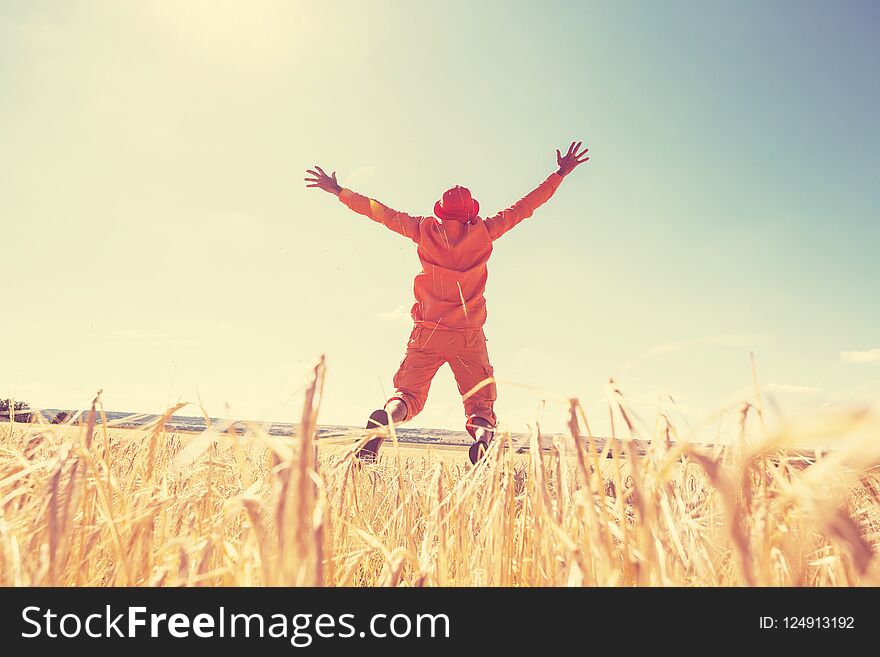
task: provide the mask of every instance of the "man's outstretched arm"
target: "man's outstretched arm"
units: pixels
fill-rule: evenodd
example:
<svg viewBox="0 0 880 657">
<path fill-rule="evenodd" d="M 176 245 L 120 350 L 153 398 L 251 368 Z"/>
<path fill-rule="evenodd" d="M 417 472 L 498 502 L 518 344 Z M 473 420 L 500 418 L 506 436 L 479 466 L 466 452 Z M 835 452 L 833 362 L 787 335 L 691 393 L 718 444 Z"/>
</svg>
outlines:
<svg viewBox="0 0 880 657">
<path fill-rule="evenodd" d="M 558 169 L 547 177 L 539 186 L 517 202 L 512 206 L 485 220 L 491 239 L 496 240 L 523 220 L 529 218 L 538 208 L 549 200 L 558 188 L 564 177 L 570 173 L 579 165 L 590 159 L 586 154 L 589 149 L 585 148 L 579 152 L 582 142 L 572 142 L 565 157 L 556 149 Z"/>
<path fill-rule="evenodd" d="M 392 209 L 373 199 L 368 198 L 349 189 L 344 188 L 338 184 L 335 171 L 328 175 L 317 164 L 313 170 L 306 170 L 310 177 L 305 178 L 306 186 L 320 189 L 338 196 L 341 202 L 357 213 L 361 214 L 416 242 L 418 242 L 420 217 L 415 217 Z"/>
</svg>

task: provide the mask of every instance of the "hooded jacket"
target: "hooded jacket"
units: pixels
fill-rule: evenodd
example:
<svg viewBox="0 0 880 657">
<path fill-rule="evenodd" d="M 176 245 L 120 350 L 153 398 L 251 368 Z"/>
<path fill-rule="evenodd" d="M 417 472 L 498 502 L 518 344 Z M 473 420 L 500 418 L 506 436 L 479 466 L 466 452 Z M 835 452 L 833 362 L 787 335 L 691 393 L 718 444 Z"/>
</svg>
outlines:
<svg viewBox="0 0 880 657">
<path fill-rule="evenodd" d="M 493 242 L 522 221 L 528 218 L 555 193 L 564 178 L 554 171 L 539 186 L 510 207 L 486 219 L 477 216 L 467 222 L 441 221 L 435 217 L 413 216 L 395 210 L 344 187 L 339 196 L 340 201 L 355 211 L 416 242 L 421 271 L 414 279 L 415 302 L 410 312 L 416 325 L 441 330 L 461 331 L 482 329 L 487 315 L 484 293 L 488 276 L 487 263 L 493 249 Z"/>
</svg>

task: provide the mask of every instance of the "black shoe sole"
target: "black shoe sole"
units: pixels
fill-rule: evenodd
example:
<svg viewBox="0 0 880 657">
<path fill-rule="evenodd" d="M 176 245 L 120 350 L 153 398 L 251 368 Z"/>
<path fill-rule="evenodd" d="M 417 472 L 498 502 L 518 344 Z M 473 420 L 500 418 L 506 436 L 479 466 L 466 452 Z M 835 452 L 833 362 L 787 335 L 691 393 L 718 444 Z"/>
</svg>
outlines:
<svg viewBox="0 0 880 657">
<path fill-rule="evenodd" d="M 381 446 L 384 441 L 384 437 L 378 436 L 368 440 L 360 450 L 356 454 L 356 458 L 365 463 L 375 463 L 378 459 L 378 453 Z M 389 422 L 388 413 L 384 410 L 380 409 L 373 412 L 368 421 L 365 428 L 369 430 L 373 430 L 388 426 Z"/>
<path fill-rule="evenodd" d="M 472 464 L 476 465 L 483 457 L 489 447 L 484 442 L 480 441 L 476 441 L 469 447 L 469 457 Z"/>
</svg>

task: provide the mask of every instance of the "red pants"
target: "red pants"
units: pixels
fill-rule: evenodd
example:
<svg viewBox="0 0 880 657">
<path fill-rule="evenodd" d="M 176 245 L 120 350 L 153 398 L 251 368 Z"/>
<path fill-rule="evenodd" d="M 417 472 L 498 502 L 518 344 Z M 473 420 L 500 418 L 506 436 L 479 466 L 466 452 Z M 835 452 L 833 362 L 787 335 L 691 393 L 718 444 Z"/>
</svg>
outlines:
<svg viewBox="0 0 880 657">
<path fill-rule="evenodd" d="M 480 417 L 495 425 L 496 419 L 493 408 L 497 395 L 492 366 L 489 361 L 485 336 L 482 329 L 459 331 L 432 330 L 428 327 L 416 326 L 411 333 L 404 358 L 393 380 L 395 391 L 390 400 L 401 399 L 407 406 L 407 420 L 414 418 L 424 407 L 433 377 L 443 363 L 449 363 L 463 399 L 464 409 L 469 425 L 472 418 Z"/>
</svg>

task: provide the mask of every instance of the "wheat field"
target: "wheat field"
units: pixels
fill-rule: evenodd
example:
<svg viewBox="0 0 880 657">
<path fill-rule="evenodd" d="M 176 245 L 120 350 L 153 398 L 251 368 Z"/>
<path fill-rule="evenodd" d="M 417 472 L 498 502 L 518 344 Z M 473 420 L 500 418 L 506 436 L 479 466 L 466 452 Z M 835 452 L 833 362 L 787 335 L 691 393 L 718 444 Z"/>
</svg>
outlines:
<svg viewBox="0 0 880 657">
<path fill-rule="evenodd" d="M 144 431 L 108 427 L 98 395 L 78 425 L 4 424 L 0 428 L 0 586 L 239 586 L 659 586 L 778 585 L 839 586 L 880 584 L 880 566 L 875 555 L 880 542 L 880 418 L 870 411 L 855 411 L 790 423 L 772 434 L 746 430 L 764 419 L 760 401 L 742 404 L 740 441 L 724 447 L 679 442 L 669 418 L 659 413 L 647 450 L 640 454 L 629 434 L 634 429 L 622 395 L 609 404 L 628 434 L 601 443 L 591 437 L 587 418 L 577 400 L 570 400 L 569 437 L 554 439 L 551 449 L 540 449 L 537 430 L 525 455 L 510 448 L 510 435 L 500 430 L 484 461 L 472 468 L 465 451 L 400 445 L 392 431 L 378 464 L 362 466 L 352 457 L 358 445 L 350 440 L 314 440 L 325 371 L 321 362 L 306 392 L 297 436 L 287 439 L 269 436 L 256 425 L 239 434 L 211 428 L 199 435 L 169 433 L 164 423 L 181 405 L 173 407 Z M 830 445 L 829 449 L 803 451 L 810 444 Z"/>
</svg>

